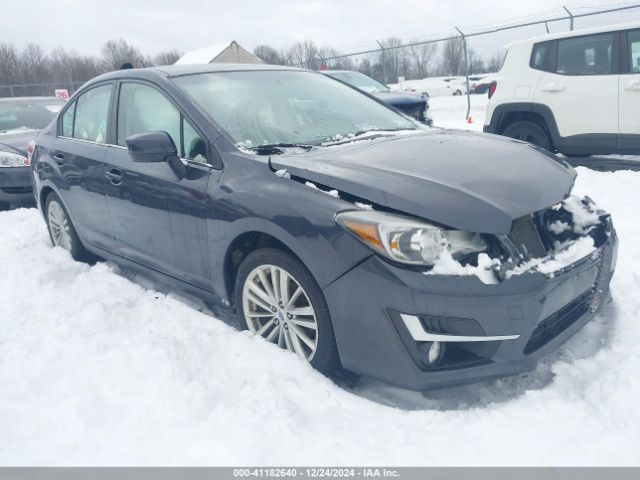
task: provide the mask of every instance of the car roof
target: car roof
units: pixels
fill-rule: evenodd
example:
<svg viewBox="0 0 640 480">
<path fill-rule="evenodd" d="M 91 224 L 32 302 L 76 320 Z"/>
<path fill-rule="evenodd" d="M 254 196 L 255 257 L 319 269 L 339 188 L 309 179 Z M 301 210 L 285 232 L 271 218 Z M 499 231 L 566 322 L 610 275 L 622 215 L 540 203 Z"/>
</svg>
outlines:
<svg viewBox="0 0 640 480">
<path fill-rule="evenodd" d="M 56 97 L 52 96 L 34 96 L 32 97 L 8 97 L 0 98 L 0 103 L 23 103 L 32 102 L 30 103 L 37 102 L 54 102 L 65 103 Z"/>
<path fill-rule="evenodd" d="M 279 65 L 255 64 L 223 63 L 213 63 L 209 64 L 194 65 L 192 64 L 184 65 L 175 65 L 133 69 L 126 69 L 110 72 L 99 76 L 91 80 L 91 83 L 111 79 L 124 78 L 147 78 L 151 76 L 170 78 L 182 76 L 199 74 L 223 72 L 242 71 L 272 71 L 276 70 L 289 71 L 308 71 L 304 69 Z"/>
<path fill-rule="evenodd" d="M 529 44 L 558 39 L 582 36 L 592 34 L 612 32 L 640 28 L 640 21 L 618 24 L 617 24 L 585 29 L 576 30 L 543 35 L 520 41 L 511 42 L 505 46 L 508 48 L 515 45 Z"/>
</svg>

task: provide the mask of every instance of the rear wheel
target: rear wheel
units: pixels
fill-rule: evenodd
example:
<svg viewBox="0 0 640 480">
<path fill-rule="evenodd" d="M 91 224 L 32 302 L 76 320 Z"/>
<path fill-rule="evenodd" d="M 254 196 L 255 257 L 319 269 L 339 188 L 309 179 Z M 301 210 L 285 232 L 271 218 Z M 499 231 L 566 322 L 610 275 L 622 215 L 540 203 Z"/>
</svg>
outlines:
<svg viewBox="0 0 640 480">
<path fill-rule="evenodd" d="M 321 372 L 327 374 L 335 372 L 340 366 L 336 343 L 328 308 L 322 291 L 313 277 L 299 260 L 287 253 L 273 248 L 264 248 L 249 254 L 239 267 L 236 282 L 235 299 L 242 327 L 295 354 Z"/>
<path fill-rule="evenodd" d="M 0 211 L 6 211 L 10 209 L 10 204 L 5 202 L 0 202 Z"/>
<path fill-rule="evenodd" d="M 53 246 L 59 246 L 70 252 L 73 258 L 78 261 L 92 262 L 95 257 L 86 251 L 79 238 L 68 214 L 65 208 L 57 194 L 52 193 L 47 196 L 46 203 L 46 215 L 47 225 Z"/>
<path fill-rule="evenodd" d="M 552 147 L 551 142 L 547 133 L 542 126 L 537 123 L 530 121 L 518 121 L 510 125 L 504 130 L 503 135 L 509 137 L 528 142 L 550 151 Z"/>
</svg>

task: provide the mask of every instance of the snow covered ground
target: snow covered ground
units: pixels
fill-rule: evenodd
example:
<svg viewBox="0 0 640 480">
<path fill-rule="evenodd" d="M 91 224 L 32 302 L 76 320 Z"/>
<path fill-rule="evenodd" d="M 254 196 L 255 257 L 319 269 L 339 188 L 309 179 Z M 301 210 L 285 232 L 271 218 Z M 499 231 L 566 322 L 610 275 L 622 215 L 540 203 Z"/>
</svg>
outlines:
<svg viewBox="0 0 640 480">
<path fill-rule="evenodd" d="M 429 109 L 433 117 L 435 126 L 446 128 L 468 129 L 478 131 L 482 131 L 484 123 L 487 101 L 487 95 L 470 95 L 471 105 L 470 113 L 471 123 L 468 123 L 465 118 L 467 107 L 467 96 L 446 96 L 434 97 L 429 99 Z"/>
<path fill-rule="evenodd" d="M 51 248 L 43 222 L 35 209 L 0 213 L 0 417 L 0 465 L 300 465 L 311 464 L 394 465 L 640 465 L 640 241 L 637 211 L 640 200 L 640 172 L 598 173 L 580 167 L 575 193 L 588 194 L 612 214 L 620 237 L 619 266 L 612 282 L 613 300 L 596 319 L 530 374 L 420 395 L 365 379 L 355 386 L 339 386 L 314 371 L 297 358 L 197 310 L 178 299 L 136 284 L 111 264 L 86 265 L 74 262 L 64 250 Z M 465 126 L 463 113 L 444 100 L 432 100 L 437 125 Z M 482 127 L 481 113 L 476 113 L 471 128 Z"/>
</svg>

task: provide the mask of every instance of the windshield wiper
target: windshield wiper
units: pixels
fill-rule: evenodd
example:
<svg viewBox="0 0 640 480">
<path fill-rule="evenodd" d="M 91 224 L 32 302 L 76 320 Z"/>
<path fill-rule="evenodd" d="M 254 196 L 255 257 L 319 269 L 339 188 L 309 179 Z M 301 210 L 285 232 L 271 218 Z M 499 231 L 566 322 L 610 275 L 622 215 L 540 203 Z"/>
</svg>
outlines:
<svg viewBox="0 0 640 480">
<path fill-rule="evenodd" d="M 249 147 L 244 147 L 255 152 L 260 155 L 272 155 L 279 154 L 283 153 L 283 149 L 288 148 L 300 148 L 309 151 L 315 146 L 311 144 L 295 143 L 275 143 L 273 144 L 268 144 L 260 145 Z"/>
<path fill-rule="evenodd" d="M 362 130 L 339 139 L 333 140 L 329 139 L 321 144 L 325 146 L 338 145 L 361 140 L 369 140 L 386 136 L 393 136 L 393 132 L 409 130 L 416 130 L 418 129 L 406 128 L 401 128 L 385 129 L 379 128 L 381 129 L 372 129 Z"/>
</svg>

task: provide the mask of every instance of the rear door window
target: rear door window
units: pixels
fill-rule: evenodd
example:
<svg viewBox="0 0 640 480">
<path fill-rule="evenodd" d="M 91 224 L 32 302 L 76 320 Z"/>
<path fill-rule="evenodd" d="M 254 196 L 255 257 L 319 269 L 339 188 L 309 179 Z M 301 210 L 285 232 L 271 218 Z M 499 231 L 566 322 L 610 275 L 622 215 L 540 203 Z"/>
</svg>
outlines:
<svg viewBox="0 0 640 480">
<path fill-rule="evenodd" d="M 73 134 L 73 138 L 91 141 L 98 143 L 106 143 L 107 139 L 107 127 L 108 123 L 109 107 L 111 99 L 112 85 L 108 84 L 93 88 L 83 94 L 77 99 L 76 104 Z M 66 114 L 72 109 L 68 109 L 65 113 Z M 64 128 L 64 118 L 63 120 L 63 130 Z"/>
<path fill-rule="evenodd" d="M 613 73 L 613 54 L 614 34 L 608 33 L 558 40 L 558 47 L 557 73 L 568 75 L 604 75 Z"/>
</svg>

